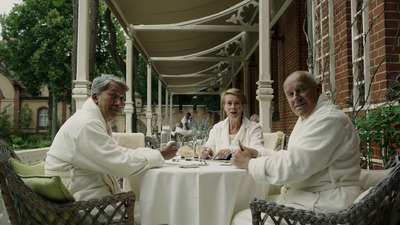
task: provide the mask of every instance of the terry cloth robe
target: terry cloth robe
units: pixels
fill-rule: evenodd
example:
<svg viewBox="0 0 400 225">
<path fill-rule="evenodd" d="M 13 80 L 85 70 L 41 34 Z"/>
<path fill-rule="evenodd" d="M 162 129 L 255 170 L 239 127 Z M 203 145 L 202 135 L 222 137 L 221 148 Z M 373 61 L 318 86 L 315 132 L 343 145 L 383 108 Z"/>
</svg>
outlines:
<svg viewBox="0 0 400 225">
<path fill-rule="evenodd" d="M 232 142 L 230 144 L 229 131 L 229 122 L 228 118 L 214 125 L 209 134 L 209 138 L 205 146 L 208 147 L 215 153 L 222 149 L 226 149 L 231 147 L 235 149 L 239 147 L 239 140 L 244 146 L 253 148 L 258 149 L 263 147 L 263 132 L 260 124 L 250 121 L 246 117 L 242 117 L 242 123 L 240 128 L 238 132 Z"/>
<path fill-rule="evenodd" d="M 319 96 L 316 108 L 304 121 L 300 116 L 289 139 L 288 151 L 275 151 L 263 148 L 260 152 L 265 156 L 250 160 L 248 171 L 257 182 L 267 182 L 277 185 L 283 185 L 280 195 L 272 199 L 266 198 L 290 207 L 326 213 L 337 212 L 348 207 L 362 193 L 359 185 L 360 163 L 359 138 L 349 117 L 330 102 L 324 93 Z M 247 209 L 236 214 L 231 225 L 238 225 L 251 224 L 251 211 Z M 270 219 L 266 224 L 274 224 Z"/>
<path fill-rule="evenodd" d="M 336 212 L 349 206 L 361 192 L 359 184 L 360 168 L 360 152 L 359 148 L 360 142 L 359 137 L 349 117 L 330 101 L 324 92 L 319 97 L 316 107 L 310 115 L 304 120 L 299 116 L 289 140 L 287 151 L 267 151 L 267 156 L 249 160 L 249 172 L 258 182 L 267 182 L 277 185 L 284 185 L 278 198 L 278 203 L 314 211 L 327 213 Z"/>
<path fill-rule="evenodd" d="M 72 117 L 68 119 L 58 132 L 47 154 L 45 166 L 45 171 L 46 175 L 59 175 L 65 185 L 77 200 L 88 200 L 122 192 L 114 176 L 123 177 L 127 177 L 140 171 L 148 168 L 161 166 L 165 161 L 159 151 L 146 148 L 129 149 L 118 145 L 115 139 L 112 138 L 112 133 L 110 124 L 105 121 L 98 106 L 97 106 L 90 97 L 82 106 L 82 110 L 77 111 Z"/>
</svg>

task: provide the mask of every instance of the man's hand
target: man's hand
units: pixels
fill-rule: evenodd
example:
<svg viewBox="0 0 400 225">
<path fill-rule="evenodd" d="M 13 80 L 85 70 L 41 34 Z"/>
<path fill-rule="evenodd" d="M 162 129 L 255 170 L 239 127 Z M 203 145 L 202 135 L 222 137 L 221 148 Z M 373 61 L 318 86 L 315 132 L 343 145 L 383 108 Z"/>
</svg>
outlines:
<svg viewBox="0 0 400 225">
<path fill-rule="evenodd" d="M 171 141 L 164 147 L 160 149 L 160 152 L 165 160 L 167 160 L 173 158 L 176 154 L 178 150 L 177 147 L 177 143 L 173 141 Z"/>
<path fill-rule="evenodd" d="M 244 169 L 248 169 L 248 165 L 250 160 L 258 156 L 258 151 L 254 149 L 245 147 L 242 145 L 240 145 L 240 148 L 234 152 L 232 157 L 231 160 L 231 164 L 236 166 L 236 167 Z"/>
</svg>

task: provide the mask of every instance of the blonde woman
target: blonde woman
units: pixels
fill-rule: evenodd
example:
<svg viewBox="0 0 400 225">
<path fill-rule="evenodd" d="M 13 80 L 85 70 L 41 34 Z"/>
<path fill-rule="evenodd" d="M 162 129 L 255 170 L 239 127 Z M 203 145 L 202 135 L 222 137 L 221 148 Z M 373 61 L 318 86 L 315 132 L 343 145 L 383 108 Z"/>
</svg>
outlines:
<svg viewBox="0 0 400 225">
<path fill-rule="evenodd" d="M 244 116 L 243 113 L 247 103 L 246 97 L 240 89 L 232 88 L 223 93 L 221 96 L 221 106 L 224 110 L 227 116 L 226 119 L 214 125 L 210 131 L 209 138 L 206 144 L 206 151 L 205 153 L 207 157 L 218 158 L 223 159 L 227 158 L 232 151 L 238 148 L 239 142 L 245 146 L 257 149 L 263 147 L 263 134 L 262 127 L 257 123 L 251 121 Z"/>
</svg>

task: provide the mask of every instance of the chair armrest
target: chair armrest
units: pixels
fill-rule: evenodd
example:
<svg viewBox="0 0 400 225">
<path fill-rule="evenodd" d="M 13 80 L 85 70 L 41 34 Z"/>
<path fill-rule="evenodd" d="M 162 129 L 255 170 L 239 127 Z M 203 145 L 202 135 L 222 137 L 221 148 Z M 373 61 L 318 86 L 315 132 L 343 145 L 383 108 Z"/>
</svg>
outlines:
<svg viewBox="0 0 400 225">
<path fill-rule="evenodd" d="M 280 224 L 280 221 L 285 221 L 289 224 L 293 224 L 298 221 L 302 224 L 317 224 L 321 225 L 328 224 L 363 224 L 363 222 L 370 224 L 399 224 L 399 214 L 392 213 L 399 209 L 400 209 L 399 197 L 400 189 L 400 165 L 397 165 L 389 174 L 388 176 L 375 187 L 363 198 L 358 202 L 351 205 L 347 208 L 336 213 L 316 213 L 311 211 L 293 208 L 256 198 L 251 201 L 250 205 L 250 209 L 252 213 L 252 217 L 253 225 L 264 224 L 267 219 L 274 221 L 275 224 Z M 265 213 L 262 218 L 261 213 Z"/>
<path fill-rule="evenodd" d="M 33 194 L 29 197 L 24 195 L 24 199 L 20 205 L 20 214 L 36 214 L 36 217 L 41 217 L 41 224 L 59 224 L 54 221 L 60 221 L 60 224 L 83 224 L 88 222 L 96 224 L 112 224 L 116 223 L 123 224 L 134 224 L 134 218 L 135 194 L 131 191 L 89 200 L 83 201 L 69 202 L 61 203 L 48 201 L 40 196 Z M 23 205 L 28 206 L 26 210 Z M 54 217 L 53 221 L 50 220 Z"/>
</svg>

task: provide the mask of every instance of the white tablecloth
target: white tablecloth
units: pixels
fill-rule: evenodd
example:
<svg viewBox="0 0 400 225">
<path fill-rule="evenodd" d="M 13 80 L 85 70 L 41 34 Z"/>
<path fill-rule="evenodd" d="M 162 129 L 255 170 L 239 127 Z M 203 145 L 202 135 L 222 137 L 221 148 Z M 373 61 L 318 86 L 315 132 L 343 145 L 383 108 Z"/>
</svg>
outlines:
<svg viewBox="0 0 400 225">
<path fill-rule="evenodd" d="M 181 160 L 179 163 L 168 160 L 161 168 L 155 168 L 147 170 L 142 176 L 129 178 L 129 183 L 133 186 L 140 184 L 140 216 L 142 225 L 156 225 L 160 224 L 179 225 L 229 225 L 233 216 L 239 211 L 249 207 L 250 200 L 255 197 L 260 198 L 265 198 L 269 185 L 265 183 L 256 183 L 246 170 L 231 166 L 222 165 L 223 161 L 207 161 L 210 165 L 197 168 L 179 168 L 178 165 L 197 162 L 188 162 Z"/>
</svg>

